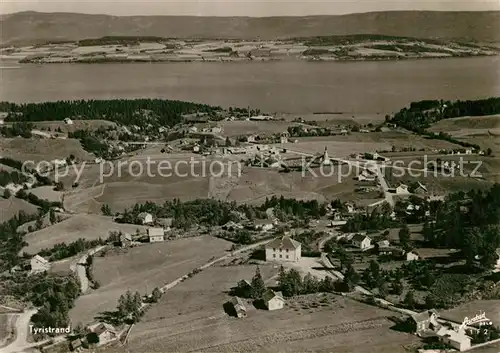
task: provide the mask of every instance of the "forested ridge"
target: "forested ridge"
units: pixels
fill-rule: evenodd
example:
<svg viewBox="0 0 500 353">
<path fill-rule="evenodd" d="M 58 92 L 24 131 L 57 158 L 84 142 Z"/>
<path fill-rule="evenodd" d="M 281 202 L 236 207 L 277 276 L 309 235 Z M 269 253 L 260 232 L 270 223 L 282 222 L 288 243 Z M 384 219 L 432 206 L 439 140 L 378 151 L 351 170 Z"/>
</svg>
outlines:
<svg viewBox="0 0 500 353">
<path fill-rule="evenodd" d="M 156 99 L 117 99 L 115 100 L 82 100 L 19 104 L 8 102 L 0 102 L 0 111 L 8 112 L 7 122 L 23 121 L 27 122 L 50 121 L 61 121 L 66 118 L 86 120 L 93 120 L 104 119 L 124 125 L 133 125 L 142 126 L 146 124 L 172 126 L 181 122 L 183 114 L 206 113 L 213 116 L 223 108 L 202 104 L 174 100 Z"/>
<path fill-rule="evenodd" d="M 494 97 L 486 99 L 461 101 L 459 100 L 453 102 L 440 100 L 425 100 L 411 103 L 409 108 L 405 107 L 395 114 L 391 121 L 410 130 L 418 132 L 422 132 L 432 124 L 441 120 L 445 119 L 468 116 L 483 116 L 496 114 L 500 114 L 500 97 Z"/>
</svg>

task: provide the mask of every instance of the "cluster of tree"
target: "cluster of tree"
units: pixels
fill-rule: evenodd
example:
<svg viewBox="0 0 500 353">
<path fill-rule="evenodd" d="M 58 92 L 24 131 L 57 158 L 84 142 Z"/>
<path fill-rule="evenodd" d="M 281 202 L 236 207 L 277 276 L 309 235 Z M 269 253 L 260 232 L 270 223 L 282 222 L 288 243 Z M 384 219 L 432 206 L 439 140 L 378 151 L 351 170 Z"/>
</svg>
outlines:
<svg viewBox="0 0 500 353">
<path fill-rule="evenodd" d="M 217 237 L 228 240 L 237 244 L 241 244 L 246 245 L 251 244 L 255 241 L 251 233 L 246 229 L 238 229 L 234 231 L 229 231 L 218 234 Z"/>
<path fill-rule="evenodd" d="M 402 294 L 404 287 L 402 280 L 403 280 L 403 272 L 399 270 L 391 271 L 385 271 L 381 269 L 379 264 L 375 260 L 371 260 L 369 266 L 369 267 L 364 270 L 361 276 L 361 278 L 367 287 L 372 289 L 377 288 L 380 297 L 384 298 L 390 293 L 398 295 Z"/>
<path fill-rule="evenodd" d="M 500 247 L 500 212 L 500 184 L 496 183 L 487 191 L 478 191 L 472 190 L 466 194 L 461 192 L 450 195 L 444 202 L 438 204 L 434 217 L 423 225 L 423 236 L 432 246 L 461 249 L 463 258 L 467 261 L 467 266 L 472 270 L 478 267 L 487 270 L 492 268 L 498 259 L 496 249 Z"/>
<path fill-rule="evenodd" d="M 95 136 L 91 131 L 87 130 L 76 130 L 76 131 L 68 133 L 68 137 L 78 139 L 85 150 L 99 157 L 108 157 L 109 153 L 108 152 L 108 145 Z"/>
<path fill-rule="evenodd" d="M 24 240 L 22 234 L 17 233 L 17 228 L 21 225 L 28 222 L 36 220 L 38 216 L 37 214 L 28 214 L 21 211 L 20 213 L 9 220 L 0 224 L 0 273 L 20 263 L 20 259 L 18 254 L 24 246 L 28 245 Z"/>
<path fill-rule="evenodd" d="M 314 128 L 307 131 L 301 126 L 291 126 L 287 128 L 288 133 L 293 137 L 297 137 L 318 136 L 328 136 L 335 135 L 333 131 L 327 128 Z M 311 51 L 315 49 L 310 49 Z"/>
<path fill-rule="evenodd" d="M 80 295 L 80 286 L 76 277 L 72 276 L 60 276 L 41 274 L 42 275 L 31 276 L 20 283 L 16 283 L 12 293 L 17 297 L 27 301 L 31 301 L 36 307 L 40 307 L 39 311 L 31 318 L 32 323 L 38 327 L 67 327 L 70 323 L 68 312 L 73 307 L 75 299 Z"/>
<path fill-rule="evenodd" d="M 142 308 L 143 304 L 142 298 L 139 292 L 135 292 L 133 295 L 129 290 L 125 294 L 121 295 L 118 301 L 117 310 L 120 320 L 123 321 L 134 322 L 132 323 L 138 322 L 143 314 Z"/>
<path fill-rule="evenodd" d="M 185 202 L 176 199 L 164 202 L 162 205 L 151 202 L 147 202 L 143 204 L 137 204 L 131 209 L 126 209 L 120 216 L 118 220 L 123 223 L 141 224 L 138 215 L 143 212 L 147 212 L 158 218 L 173 218 L 173 227 L 187 229 L 196 224 L 207 226 L 219 226 L 231 221 L 239 221 L 237 213 L 242 213 L 250 219 L 261 219 L 266 217 L 265 212 L 258 209 L 250 205 L 238 205 L 234 202 L 227 202 L 208 199 L 199 199 Z"/>
<path fill-rule="evenodd" d="M 483 328 L 477 331 L 471 331 L 467 333 L 469 334 L 472 339 L 472 343 L 477 344 L 483 343 L 498 339 L 500 338 L 500 328 L 493 326 L 487 328 Z"/>
<path fill-rule="evenodd" d="M 265 202 L 258 208 L 263 212 L 269 208 L 273 208 L 274 213 L 280 220 L 285 221 L 292 217 L 301 218 L 301 219 L 312 218 L 317 219 L 326 214 L 326 204 L 320 205 L 317 200 L 300 200 L 284 198 L 283 196 L 279 197 L 274 196 L 270 199 L 266 198 Z"/>
<path fill-rule="evenodd" d="M 57 207 L 62 208 L 63 206 L 61 202 L 57 201 L 50 201 L 43 199 L 42 199 L 31 193 L 26 191 L 22 189 L 17 192 L 15 196 L 39 207 L 45 212 L 47 212 L 53 207 Z"/>
<path fill-rule="evenodd" d="M 284 296 L 289 297 L 296 295 L 324 292 L 333 292 L 335 288 L 334 282 L 331 277 L 327 276 L 322 280 L 319 280 L 309 273 L 302 278 L 300 274 L 297 270 L 293 269 L 286 271 L 283 266 L 281 266 L 277 280 L 279 289 L 281 290 Z"/>
<path fill-rule="evenodd" d="M 308 256 L 315 257 L 320 256 L 320 252 L 316 245 L 320 238 L 326 235 L 324 232 L 317 232 L 313 230 L 308 231 L 304 231 L 294 235 L 294 239 L 302 244 L 301 247 L 302 256 Z"/>
<path fill-rule="evenodd" d="M 93 240 L 88 240 L 80 238 L 75 241 L 68 244 L 64 243 L 58 243 L 48 250 L 47 248 L 40 251 L 38 254 L 43 257 L 51 259 L 49 261 L 55 261 L 71 257 L 85 251 L 101 245 L 104 245 L 110 242 L 109 238 L 105 240 L 105 239 L 100 238 Z"/>
<path fill-rule="evenodd" d="M 353 215 L 341 229 L 345 232 L 358 232 L 364 230 L 379 230 L 397 226 L 397 222 L 396 222 L 391 218 L 392 210 L 391 206 L 387 203 L 383 203 L 380 207 L 375 208 L 371 213 L 364 213 L 366 214 L 357 213 Z"/>
<path fill-rule="evenodd" d="M 0 170 L 0 186 L 5 186 L 8 184 L 12 183 L 17 184 L 21 184 L 28 181 L 28 178 L 23 174 L 16 171 L 13 171 L 9 172 L 4 170 Z"/>
<path fill-rule="evenodd" d="M 114 100 L 82 100 L 19 104 L 8 102 L 0 102 L 0 111 L 10 112 L 6 121 L 25 121 L 29 122 L 44 121 L 60 121 L 66 118 L 90 120 L 104 119 L 124 125 L 136 125 L 140 127 L 150 124 L 157 126 L 172 126 L 182 121 L 182 115 L 191 113 L 202 112 L 214 115 L 223 108 L 200 104 L 173 100 L 151 99 L 137 99 L 131 100 L 118 99 Z"/>
<path fill-rule="evenodd" d="M 31 174 L 36 178 L 37 182 L 37 184 L 42 185 L 51 185 L 54 183 L 48 177 L 42 176 L 36 171 L 32 169 L 28 168 L 24 168 L 24 171 L 23 168 L 23 162 L 7 157 L 3 157 L 1 158 L 0 159 L 0 164 L 2 164 L 18 170 L 27 172 Z"/>
<path fill-rule="evenodd" d="M 8 138 L 19 137 L 25 138 L 29 138 L 33 137 L 31 132 L 33 128 L 33 124 L 32 123 L 24 122 L 16 122 L 9 126 L 1 126 L 0 129 L 0 135 Z"/>
<path fill-rule="evenodd" d="M 166 38 L 153 36 L 103 36 L 105 37 L 86 39 L 80 40 L 76 43 L 80 46 L 90 46 L 113 45 L 137 45 L 143 42 L 162 42 L 167 40 Z"/>
</svg>

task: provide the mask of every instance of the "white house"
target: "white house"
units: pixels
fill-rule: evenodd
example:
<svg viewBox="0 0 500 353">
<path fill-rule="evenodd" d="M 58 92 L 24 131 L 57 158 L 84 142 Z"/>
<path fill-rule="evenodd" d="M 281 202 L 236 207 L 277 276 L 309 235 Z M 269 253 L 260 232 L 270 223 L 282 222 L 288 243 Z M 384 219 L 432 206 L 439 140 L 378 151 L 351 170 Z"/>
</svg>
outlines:
<svg viewBox="0 0 500 353">
<path fill-rule="evenodd" d="M 471 341 L 470 337 L 466 335 L 465 330 L 461 327 L 457 329 L 457 331 L 448 328 L 443 326 L 435 333 L 439 338 L 441 342 L 459 351 L 465 351 L 471 348 Z"/>
<path fill-rule="evenodd" d="M 50 265 L 49 261 L 42 257 L 38 255 L 35 255 L 30 261 L 31 269 L 31 273 L 39 273 L 47 271 L 50 269 Z"/>
<path fill-rule="evenodd" d="M 292 239 L 287 236 L 283 236 L 283 237 L 275 239 L 266 244 L 265 249 L 266 261 L 275 261 L 296 262 L 301 259 L 301 243 Z"/>
<path fill-rule="evenodd" d="M 353 236 L 352 241 L 353 246 L 354 246 L 362 250 L 365 250 L 371 247 L 371 238 L 365 235 L 359 234 L 357 234 Z"/>
<path fill-rule="evenodd" d="M 188 132 L 191 133 L 196 133 L 198 132 L 198 128 L 196 126 L 192 126 L 188 128 Z"/>
<path fill-rule="evenodd" d="M 211 130 L 212 133 L 218 134 L 222 133 L 223 130 L 222 127 L 218 126 L 214 127 L 212 127 Z"/>
<path fill-rule="evenodd" d="M 200 146 L 198 145 L 194 145 L 193 148 L 193 153 L 199 153 L 200 151 Z"/>
<path fill-rule="evenodd" d="M 419 260 L 419 255 L 414 252 L 409 252 L 407 253 L 406 254 L 406 261 L 412 261 Z"/>
<path fill-rule="evenodd" d="M 254 229 L 257 230 L 264 232 L 272 230 L 274 227 L 274 225 L 272 221 L 268 220 L 258 220 L 254 222 Z"/>
<path fill-rule="evenodd" d="M 465 149 L 465 154 L 467 155 L 471 155 L 473 153 L 473 149 L 469 148 L 467 149 Z"/>
<path fill-rule="evenodd" d="M 140 212 L 138 216 L 139 221 L 143 224 L 149 224 L 153 223 L 153 218 L 152 214 L 145 212 Z"/>
<path fill-rule="evenodd" d="M 280 136 L 280 143 L 283 144 L 288 143 L 288 137 L 286 136 Z"/>
<path fill-rule="evenodd" d="M 386 248 L 390 247 L 390 242 L 387 240 L 384 240 L 377 242 L 377 246 L 379 249 Z"/>
<path fill-rule="evenodd" d="M 65 118 L 64 121 L 65 124 L 69 125 L 73 125 L 73 123 L 72 119 L 68 118 Z"/>
<path fill-rule="evenodd" d="M 0 125 L 4 125 L 4 118 L 0 118 Z"/>
<path fill-rule="evenodd" d="M 163 228 L 153 227 L 151 228 L 149 228 L 148 231 L 149 242 L 153 243 L 154 242 L 163 242 L 164 240 L 164 230 Z"/>
<path fill-rule="evenodd" d="M 114 327 L 106 323 L 96 323 L 98 324 L 91 325 L 87 327 L 87 331 L 90 333 L 94 333 L 97 337 L 99 341 L 98 344 L 100 346 L 108 343 L 113 341 L 118 338 L 118 334 L 116 331 Z"/>
<path fill-rule="evenodd" d="M 396 194 L 409 194 L 408 187 L 406 184 L 400 184 L 396 189 Z"/>
<path fill-rule="evenodd" d="M 284 307 L 285 301 L 280 292 L 276 292 L 276 293 L 270 289 L 268 289 L 263 295 L 263 300 L 265 305 L 268 310 L 276 310 L 281 309 Z"/>
<path fill-rule="evenodd" d="M 248 143 L 252 143 L 256 142 L 256 136 L 254 135 L 248 135 L 247 137 L 247 141 Z"/>
</svg>

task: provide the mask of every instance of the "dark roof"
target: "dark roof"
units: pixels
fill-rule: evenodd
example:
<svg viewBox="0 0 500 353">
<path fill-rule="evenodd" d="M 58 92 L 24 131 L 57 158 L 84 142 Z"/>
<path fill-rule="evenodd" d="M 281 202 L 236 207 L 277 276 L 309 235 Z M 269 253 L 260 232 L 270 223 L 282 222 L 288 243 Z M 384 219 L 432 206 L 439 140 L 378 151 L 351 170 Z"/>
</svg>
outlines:
<svg viewBox="0 0 500 353">
<path fill-rule="evenodd" d="M 301 244 L 300 242 L 294 240 L 287 236 L 283 236 L 282 238 L 277 238 L 266 244 L 266 248 L 270 248 L 285 249 L 294 250 L 298 248 Z"/>
<path fill-rule="evenodd" d="M 264 301 L 266 303 L 273 299 L 273 298 L 278 297 L 282 299 L 283 299 L 281 292 L 276 292 L 276 293 L 272 290 L 271 289 L 267 289 L 264 293 L 262 297 L 262 298 Z"/>
<path fill-rule="evenodd" d="M 355 234 L 352 239 L 352 241 L 357 241 L 361 242 L 362 241 L 366 238 L 370 238 L 368 236 L 360 234 Z"/>
<path fill-rule="evenodd" d="M 92 328 L 91 331 L 97 335 L 99 335 L 103 333 L 103 332 L 110 331 L 114 333 L 115 333 L 115 331 L 114 327 L 106 323 L 101 323 Z"/>
</svg>

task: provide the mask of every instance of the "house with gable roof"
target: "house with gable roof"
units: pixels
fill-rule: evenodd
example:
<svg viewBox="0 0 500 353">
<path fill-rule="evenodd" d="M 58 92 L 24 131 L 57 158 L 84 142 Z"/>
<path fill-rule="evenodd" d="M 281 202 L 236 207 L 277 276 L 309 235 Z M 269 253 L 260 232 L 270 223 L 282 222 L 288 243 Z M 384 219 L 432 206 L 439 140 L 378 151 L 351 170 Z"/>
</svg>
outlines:
<svg viewBox="0 0 500 353">
<path fill-rule="evenodd" d="M 296 262 L 301 259 L 301 243 L 292 239 L 288 236 L 283 236 L 283 237 L 275 239 L 266 244 L 265 249 L 266 261 L 275 261 Z"/>
</svg>

